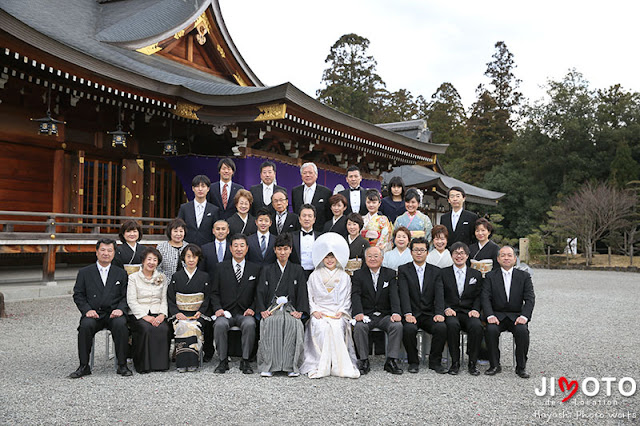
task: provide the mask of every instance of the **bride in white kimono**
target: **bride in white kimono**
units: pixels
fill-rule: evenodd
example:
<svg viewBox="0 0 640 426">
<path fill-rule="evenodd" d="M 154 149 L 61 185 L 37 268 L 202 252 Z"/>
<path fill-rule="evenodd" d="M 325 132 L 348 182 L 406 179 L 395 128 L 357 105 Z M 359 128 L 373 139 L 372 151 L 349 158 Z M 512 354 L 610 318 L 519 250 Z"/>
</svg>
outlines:
<svg viewBox="0 0 640 426">
<path fill-rule="evenodd" d="M 319 378 L 331 375 L 340 377 L 357 378 L 361 375 L 356 365 L 356 359 L 350 323 L 351 317 L 351 281 L 344 269 L 349 257 L 349 247 L 344 238 L 337 233 L 329 232 L 319 237 L 313 244 L 313 262 L 316 268 L 307 281 L 311 317 L 305 332 L 303 363 L 300 369 L 301 374 L 308 374 L 308 378 Z"/>
</svg>

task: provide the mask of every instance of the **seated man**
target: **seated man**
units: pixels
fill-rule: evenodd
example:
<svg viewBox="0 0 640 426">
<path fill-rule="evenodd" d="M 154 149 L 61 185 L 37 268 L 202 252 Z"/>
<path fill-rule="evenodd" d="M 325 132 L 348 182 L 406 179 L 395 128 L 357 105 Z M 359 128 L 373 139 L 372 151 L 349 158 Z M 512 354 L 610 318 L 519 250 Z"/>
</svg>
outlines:
<svg viewBox="0 0 640 426">
<path fill-rule="evenodd" d="M 395 271 L 381 266 L 383 259 L 383 253 L 378 246 L 367 247 L 365 254 L 365 265 L 360 269 L 354 272 L 352 279 L 352 314 L 356 321 L 354 329 L 354 340 L 358 355 L 358 367 L 361 374 L 367 374 L 370 370 L 368 357 L 369 351 L 369 331 L 378 327 L 388 334 L 387 358 L 384 366 L 384 370 L 393 374 L 402 374 L 403 370 L 397 365 L 403 331 L 400 302 Z"/>
<path fill-rule="evenodd" d="M 118 365 L 117 374 L 130 377 L 132 373 L 126 365 L 129 333 L 125 313 L 127 306 L 127 290 L 128 276 L 125 270 L 112 265 L 112 261 L 115 255 L 116 241 L 109 239 L 99 239 L 96 245 L 97 263 L 82 268 L 78 273 L 74 289 L 73 300 L 82 314 L 78 331 L 78 350 L 80 365 L 76 371 L 70 374 L 70 378 L 79 378 L 91 374 L 89 361 L 94 335 L 99 331 L 105 328 L 110 330 L 113 337 Z"/>
<path fill-rule="evenodd" d="M 485 336 L 489 353 L 490 367 L 484 374 L 489 375 L 494 375 L 502 371 L 500 364 L 499 337 L 500 333 L 506 330 L 512 332 L 516 347 L 516 374 L 523 379 L 531 377 L 526 371 L 526 366 L 529 343 L 529 336 L 528 323 L 531 318 L 535 302 L 535 295 L 531 278 L 528 273 L 514 268 L 516 261 L 515 250 L 509 246 L 504 246 L 499 250 L 498 261 L 501 269 L 493 270 L 486 274 L 482 296 L 482 307 L 487 319 L 487 325 Z"/>
<path fill-rule="evenodd" d="M 288 261 L 292 250 L 292 239 L 290 234 L 284 232 L 276 238 L 275 247 L 276 263 L 266 266 L 262 270 L 257 290 L 256 307 L 262 318 L 260 330 L 260 343 L 258 351 L 258 367 L 262 377 L 271 377 L 274 372 L 287 372 L 289 377 L 299 377 L 299 368 L 303 346 L 304 328 L 301 319 L 304 313 L 308 318 L 309 310 L 309 301 L 303 267 Z"/>
<path fill-rule="evenodd" d="M 229 370 L 228 357 L 228 332 L 230 327 L 239 326 L 241 330 L 242 358 L 239 369 L 245 374 L 253 374 L 249 361 L 255 340 L 256 321 L 254 317 L 255 292 L 260 272 L 260 266 L 245 260 L 248 249 L 247 237 L 242 234 L 237 234 L 231 237 L 231 247 L 232 259 L 224 261 L 219 265 L 214 276 L 211 297 L 211 303 L 216 319 L 214 326 L 214 338 L 220 361 L 214 372 L 219 373 L 224 373 Z"/>
<path fill-rule="evenodd" d="M 466 331 L 468 336 L 467 351 L 469 357 L 468 370 L 471 375 L 476 376 L 480 374 L 476 365 L 483 334 L 483 328 L 480 319 L 481 297 L 483 281 L 482 274 L 477 270 L 467 267 L 466 263 L 469 256 L 469 248 L 465 243 L 456 242 L 451 245 L 451 254 L 454 265 L 441 269 L 444 290 L 445 312 L 445 322 L 447 329 L 447 336 L 452 362 L 448 373 L 452 375 L 458 375 L 460 366 L 460 330 Z"/>
<path fill-rule="evenodd" d="M 439 268 L 426 263 L 428 242 L 423 236 L 411 240 L 410 246 L 413 262 L 398 267 L 398 285 L 401 302 L 401 308 L 404 314 L 403 341 L 407 354 L 409 366 L 408 371 L 413 374 L 419 372 L 419 363 L 417 347 L 417 333 L 419 327 L 432 335 L 431 348 L 429 356 L 429 368 L 440 374 L 445 374 L 448 370 L 441 365 L 442 354 L 446 340 L 446 326 L 444 322 L 444 303 L 443 286 Z"/>
</svg>

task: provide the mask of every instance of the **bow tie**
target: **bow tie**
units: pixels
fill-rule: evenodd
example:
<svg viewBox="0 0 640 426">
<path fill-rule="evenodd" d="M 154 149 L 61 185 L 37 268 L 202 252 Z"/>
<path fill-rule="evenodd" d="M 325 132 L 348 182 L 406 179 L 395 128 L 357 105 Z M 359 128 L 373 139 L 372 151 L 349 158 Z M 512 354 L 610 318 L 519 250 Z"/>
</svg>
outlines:
<svg viewBox="0 0 640 426">
<path fill-rule="evenodd" d="M 356 187 L 358 188 L 350 188 L 350 191 L 359 191 L 360 189 L 360 187 Z"/>
<path fill-rule="evenodd" d="M 301 229 L 302 236 L 313 236 L 313 231 L 307 232 L 306 232 L 302 230 Z"/>
</svg>

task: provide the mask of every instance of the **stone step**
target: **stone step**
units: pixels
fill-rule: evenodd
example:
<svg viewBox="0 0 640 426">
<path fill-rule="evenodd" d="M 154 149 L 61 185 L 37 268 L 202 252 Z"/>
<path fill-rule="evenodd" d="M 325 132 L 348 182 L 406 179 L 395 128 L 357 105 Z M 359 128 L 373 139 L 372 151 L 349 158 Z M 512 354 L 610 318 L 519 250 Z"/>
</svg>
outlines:
<svg viewBox="0 0 640 426">
<path fill-rule="evenodd" d="M 30 284 L 8 285 L 6 284 L 0 285 L 0 292 L 4 294 L 5 302 L 27 301 L 36 299 L 62 297 L 73 295 L 73 288 L 75 283 L 75 279 L 71 280 L 57 281 L 56 285 Z"/>
</svg>

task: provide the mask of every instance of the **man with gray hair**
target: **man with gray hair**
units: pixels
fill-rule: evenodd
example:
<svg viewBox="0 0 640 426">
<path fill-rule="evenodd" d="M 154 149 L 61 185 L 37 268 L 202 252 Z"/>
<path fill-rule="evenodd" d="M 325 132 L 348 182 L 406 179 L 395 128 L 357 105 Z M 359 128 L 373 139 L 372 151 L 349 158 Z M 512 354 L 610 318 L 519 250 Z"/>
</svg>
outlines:
<svg viewBox="0 0 640 426">
<path fill-rule="evenodd" d="M 333 194 L 331 190 L 323 185 L 317 184 L 318 172 L 317 166 L 312 161 L 304 164 L 300 167 L 300 171 L 303 184 L 297 186 L 292 189 L 292 204 L 294 213 L 299 214 L 304 204 L 310 204 L 314 206 L 316 210 L 316 220 L 314 226 L 315 231 L 321 232 L 325 223 L 330 216 L 330 208 L 328 200 Z"/>
<path fill-rule="evenodd" d="M 388 334 L 388 344 L 386 350 L 387 357 L 384 366 L 384 370 L 393 374 L 400 374 L 404 372 L 397 364 L 403 332 L 400 301 L 395 271 L 382 266 L 383 256 L 382 250 L 376 246 L 366 248 L 365 255 L 365 265 L 360 269 L 354 272 L 352 279 L 352 313 L 356 322 L 354 328 L 354 339 L 358 354 L 358 367 L 361 374 L 367 374 L 370 370 L 368 357 L 369 353 L 369 332 L 375 328 L 379 328 Z"/>
</svg>

